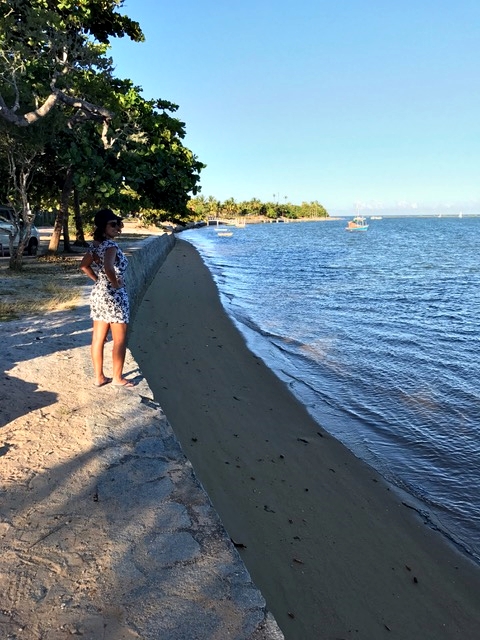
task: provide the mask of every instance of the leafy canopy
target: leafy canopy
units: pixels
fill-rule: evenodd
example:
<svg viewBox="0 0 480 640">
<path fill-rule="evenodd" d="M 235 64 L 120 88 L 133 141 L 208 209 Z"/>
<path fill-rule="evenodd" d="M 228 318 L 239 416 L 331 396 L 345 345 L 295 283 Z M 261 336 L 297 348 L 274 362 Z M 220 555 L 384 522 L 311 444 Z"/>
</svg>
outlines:
<svg viewBox="0 0 480 640">
<path fill-rule="evenodd" d="M 78 108 L 92 117 L 107 118 L 109 113 L 75 95 L 75 85 L 78 74 L 109 68 L 112 61 L 104 56 L 111 38 L 127 36 L 136 41 L 143 41 L 144 37 L 138 23 L 116 11 L 124 4 L 122 0 L 0 0 L 0 116 L 17 126 L 27 126 L 45 115 L 59 102 Z"/>
</svg>

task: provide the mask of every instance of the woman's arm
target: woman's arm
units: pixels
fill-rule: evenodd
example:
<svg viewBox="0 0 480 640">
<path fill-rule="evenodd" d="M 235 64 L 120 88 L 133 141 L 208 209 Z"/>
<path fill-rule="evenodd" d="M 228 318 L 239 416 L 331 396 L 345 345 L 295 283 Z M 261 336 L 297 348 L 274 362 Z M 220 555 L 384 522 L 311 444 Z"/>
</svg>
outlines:
<svg viewBox="0 0 480 640">
<path fill-rule="evenodd" d="M 87 252 L 83 258 L 80 265 L 80 269 L 90 278 L 95 282 L 97 281 L 97 276 L 93 270 L 91 265 L 95 261 L 91 252 Z"/>
<path fill-rule="evenodd" d="M 117 277 L 114 267 L 117 250 L 117 247 L 110 247 L 105 251 L 104 262 L 104 270 L 107 277 L 110 282 L 115 289 L 120 289 L 123 285 L 123 279 Z"/>
</svg>

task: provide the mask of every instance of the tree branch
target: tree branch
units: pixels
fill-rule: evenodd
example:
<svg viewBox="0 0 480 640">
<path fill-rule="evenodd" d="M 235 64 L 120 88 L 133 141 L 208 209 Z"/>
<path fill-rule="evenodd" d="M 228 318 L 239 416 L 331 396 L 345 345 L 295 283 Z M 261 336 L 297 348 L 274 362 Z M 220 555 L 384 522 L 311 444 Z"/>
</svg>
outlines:
<svg viewBox="0 0 480 640">
<path fill-rule="evenodd" d="M 55 105 L 59 102 L 71 107 L 79 109 L 86 114 L 89 119 L 95 119 L 104 122 L 108 122 L 112 119 L 114 114 L 104 107 L 90 103 L 84 99 L 69 96 L 60 90 L 54 89 L 41 106 L 37 109 L 22 115 L 16 114 L 14 110 L 8 107 L 0 93 L 0 117 L 19 127 L 26 127 L 36 122 L 41 118 L 47 115 Z"/>
<path fill-rule="evenodd" d="M 58 100 L 69 106 L 79 109 L 86 113 L 90 118 L 104 121 L 104 120 L 108 121 L 112 119 L 114 115 L 111 111 L 99 105 L 95 105 L 83 99 L 69 96 L 61 91 L 59 90 L 54 90 L 54 94 L 58 96 Z"/>
</svg>

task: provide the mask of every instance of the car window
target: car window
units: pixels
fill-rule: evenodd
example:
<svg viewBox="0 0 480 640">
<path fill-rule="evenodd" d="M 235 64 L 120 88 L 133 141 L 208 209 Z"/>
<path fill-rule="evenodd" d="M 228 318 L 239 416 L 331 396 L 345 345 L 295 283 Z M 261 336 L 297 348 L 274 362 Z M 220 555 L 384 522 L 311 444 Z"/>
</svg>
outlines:
<svg viewBox="0 0 480 640">
<path fill-rule="evenodd" d="M 6 222 L 11 223 L 13 218 L 11 209 L 10 209 L 6 207 L 0 207 L 0 219 L 4 222 Z"/>
</svg>

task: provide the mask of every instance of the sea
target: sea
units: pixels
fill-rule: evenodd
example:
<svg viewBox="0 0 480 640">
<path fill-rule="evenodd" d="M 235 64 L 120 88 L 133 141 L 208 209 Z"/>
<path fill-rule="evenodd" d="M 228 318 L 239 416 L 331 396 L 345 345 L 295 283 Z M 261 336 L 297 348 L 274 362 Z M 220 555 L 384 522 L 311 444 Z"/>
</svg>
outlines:
<svg viewBox="0 0 480 640">
<path fill-rule="evenodd" d="M 249 348 L 275 372 L 301 401 L 319 425 L 384 476 L 423 517 L 477 563 L 480 558 L 480 217 L 386 217 L 370 221 L 367 232 L 346 232 L 346 220 L 253 224 L 242 227 L 206 227 L 184 231 L 181 237 L 196 247 L 217 283 L 223 306 L 243 335 Z"/>
</svg>

